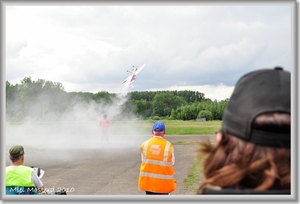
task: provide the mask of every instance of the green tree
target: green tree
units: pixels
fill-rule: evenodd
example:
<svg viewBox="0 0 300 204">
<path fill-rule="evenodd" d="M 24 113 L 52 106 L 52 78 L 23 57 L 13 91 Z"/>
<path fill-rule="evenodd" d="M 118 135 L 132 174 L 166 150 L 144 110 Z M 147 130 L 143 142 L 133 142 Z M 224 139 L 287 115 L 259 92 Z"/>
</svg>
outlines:
<svg viewBox="0 0 300 204">
<path fill-rule="evenodd" d="M 64 89 L 61 83 L 54 83 L 50 81 L 46 81 L 42 79 L 38 79 L 37 81 L 32 80 L 31 77 L 26 77 L 21 80 L 21 84 L 17 84 L 16 86 L 11 86 L 9 82 L 7 82 L 7 103 L 6 112 L 10 119 L 12 116 L 14 119 L 21 120 L 28 118 L 32 120 L 37 120 L 44 119 L 46 113 L 53 115 L 54 113 L 61 114 L 62 100 L 65 93 L 63 89 Z"/>
<path fill-rule="evenodd" d="M 18 92 L 19 87 L 18 84 L 14 85 L 7 81 L 6 82 L 6 118 L 16 120 L 18 119 L 18 114 L 20 111 L 22 107 L 22 104 L 20 100 L 19 99 L 19 90 Z"/>
<path fill-rule="evenodd" d="M 213 119 L 213 116 L 211 112 L 207 110 L 203 110 L 199 112 L 198 117 L 199 118 L 204 118 L 208 121 Z"/>
<path fill-rule="evenodd" d="M 139 100 L 137 100 L 133 101 L 134 106 L 133 110 L 134 114 L 138 115 L 140 117 L 138 118 L 144 119 L 150 117 L 152 112 L 152 106 L 151 102 L 147 101 L 143 99 Z"/>
<path fill-rule="evenodd" d="M 95 102 L 100 103 L 102 103 L 107 104 L 112 102 L 113 98 L 115 98 L 115 94 L 112 94 L 106 91 L 101 91 L 103 92 L 99 92 L 95 94 L 92 97 L 94 101 L 95 99 Z"/>
<path fill-rule="evenodd" d="M 187 103 L 185 101 L 182 97 L 176 96 L 173 94 L 169 92 L 162 92 L 155 95 L 154 100 L 152 104 L 153 108 L 152 116 L 156 115 L 159 116 L 170 116 L 171 112 L 171 110 L 176 108 Z"/>
</svg>

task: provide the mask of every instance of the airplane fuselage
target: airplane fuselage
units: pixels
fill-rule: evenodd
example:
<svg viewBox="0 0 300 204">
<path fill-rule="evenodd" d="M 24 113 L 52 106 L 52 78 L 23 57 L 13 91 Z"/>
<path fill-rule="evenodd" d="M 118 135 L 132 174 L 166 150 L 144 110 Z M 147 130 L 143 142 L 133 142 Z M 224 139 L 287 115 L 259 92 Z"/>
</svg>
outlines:
<svg viewBox="0 0 300 204">
<path fill-rule="evenodd" d="M 145 64 L 143 65 L 139 68 L 135 68 L 133 65 L 132 71 L 128 71 L 127 69 L 127 72 L 131 72 L 131 75 L 126 78 L 122 83 L 122 84 L 126 83 L 129 85 L 127 86 L 135 87 L 131 84 L 135 81 L 136 77 L 136 75 L 147 65 Z"/>
</svg>

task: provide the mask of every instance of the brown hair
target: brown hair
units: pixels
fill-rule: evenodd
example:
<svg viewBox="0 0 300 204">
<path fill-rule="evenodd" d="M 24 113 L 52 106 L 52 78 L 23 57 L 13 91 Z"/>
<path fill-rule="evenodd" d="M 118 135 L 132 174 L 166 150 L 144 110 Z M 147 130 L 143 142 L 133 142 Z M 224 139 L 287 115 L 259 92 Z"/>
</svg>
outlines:
<svg viewBox="0 0 300 204">
<path fill-rule="evenodd" d="M 282 147 L 279 148 L 257 145 L 253 143 L 244 141 L 232 135 L 227 134 L 221 130 L 218 132 L 222 134 L 222 138 L 216 146 L 209 142 L 200 143 L 199 156 L 207 156 L 204 161 L 204 169 L 203 173 L 206 179 L 200 186 L 198 190 L 198 193 L 207 185 L 217 186 L 223 188 L 239 188 L 239 187 L 258 190 L 269 190 L 290 189 L 290 149 Z M 276 129 L 276 131 L 286 132 L 290 132 L 290 115 L 283 113 L 272 113 L 258 116 L 253 124 L 253 128 L 267 131 Z"/>
<path fill-rule="evenodd" d="M 9 155 L 9 157 L 12 162 L 16 162 L 20 160 L 23 155 L 15 156 Z"/>
</svg>

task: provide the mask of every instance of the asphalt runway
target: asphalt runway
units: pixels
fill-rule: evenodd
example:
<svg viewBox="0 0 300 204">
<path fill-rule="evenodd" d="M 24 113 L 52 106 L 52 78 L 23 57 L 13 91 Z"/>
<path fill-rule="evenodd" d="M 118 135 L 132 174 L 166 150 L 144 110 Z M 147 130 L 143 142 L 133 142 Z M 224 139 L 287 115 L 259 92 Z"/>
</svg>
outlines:
<svg viewBox="0 0 300 204">
<path fill-rule="evenodd" d="M 86 146 L 87 138 L 77 142 L 75 147 L 62 147 L 57 143 L 57 148 L 30 148 L 25 149 L 25 165 L 36 166 L 46 170 L 42 180 L 46 188 L 52 191 L 58 191 L 65 189 L 68 195 L 144 195 L 146 192 L 138 190 L 137 186 L 138 182 L 139 170 L 141 160 L 140 149 L 141 142 L 152 136 L 138 138 L 131 138 L 134 140 L 133 145 L 124 144 L 118 139 L 107 144 L 93 141 L 89 145 L 94 147 L 87 149 L 81 147 Z M 177 182 L 177 189 L 170 194 L 175 195 L 183 195 L 184 182 L 188 174 L 196 155 L 197 143 L 203 140 L 214 140 L 214 136 L 209 135 L 195 136 L 170 136 L 166 135 L 165 138 L 171 142 L 174 146 L 175 156 L 175 178 Z M 58 140 L 59 143 L 64 143 L 64 140 Z M 8 166 L 9 162 L 7 159 L 6 163 Z M 120 145 L 115 145 L 119 141 Z"/>
</svg>

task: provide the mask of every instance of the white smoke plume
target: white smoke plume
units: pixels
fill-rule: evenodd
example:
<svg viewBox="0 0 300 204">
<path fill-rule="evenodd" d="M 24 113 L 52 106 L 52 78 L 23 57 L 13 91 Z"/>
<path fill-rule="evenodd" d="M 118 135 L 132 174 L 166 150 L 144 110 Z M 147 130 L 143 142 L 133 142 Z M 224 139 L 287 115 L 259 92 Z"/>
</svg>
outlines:
<svg viewBox="0 0 300 204">
<path fill-rule="evenodd" d="M 135 121 L 131 120 L 120 121 L 114 120 L 121 112 L 122 105 L 127 102 L 127 88 L 126 86 L 113 102 L 108 104 L 91 102 L 89 103 L 79 102 L 74 106 L 72 110 L 64 114 L 62 118 L 58 118 L 54 115 L 52 120 L 33 122 L 30 120 L 20 123 L 14 123 L 6 122 L 6 132 L 5 136 L 6 146 L 6 153 L 12 145 L 20 145 L 24 146 L 25 150 L 27 165 L 38 165 L 42 160 L 45 161 L 58 163 L 68 161 L 73 161 L 80 156 L 80 152 L 87 151 L 100 151 L 111 154 L 124 151 L 124 149 L 138 149 L 143 141 L 151 136 L 151 129 L 149 129 L 149 134 L 142 133 L 137 130 L 135 126 Z M 106 113 L 111 123 L 108 133 L 108 144 L 105 141 L 101 142 L 101 131 L 99 123 L 103 116 Z M 137 117 L 131 114 L 132 119 Z M 47 118 L 51 116 L 48 112 Z M 7 164 L 10 162 L 7 158 Z"/>
</svg>

